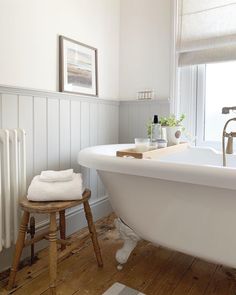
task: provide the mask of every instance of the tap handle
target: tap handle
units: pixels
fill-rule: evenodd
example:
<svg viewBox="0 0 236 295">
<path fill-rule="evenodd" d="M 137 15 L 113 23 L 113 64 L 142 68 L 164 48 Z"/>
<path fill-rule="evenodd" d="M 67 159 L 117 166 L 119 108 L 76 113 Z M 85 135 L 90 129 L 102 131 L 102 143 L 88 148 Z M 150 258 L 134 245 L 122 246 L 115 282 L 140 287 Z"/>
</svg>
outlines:
<svg viewBox="0 0 236 295">
<path fill-rule="evenodd" d="M 226 153 L 229 154 L 233 154 L 233 137 L 230 135 L 228 138 L 227 146 L 226 149 Z"/>
</svg>

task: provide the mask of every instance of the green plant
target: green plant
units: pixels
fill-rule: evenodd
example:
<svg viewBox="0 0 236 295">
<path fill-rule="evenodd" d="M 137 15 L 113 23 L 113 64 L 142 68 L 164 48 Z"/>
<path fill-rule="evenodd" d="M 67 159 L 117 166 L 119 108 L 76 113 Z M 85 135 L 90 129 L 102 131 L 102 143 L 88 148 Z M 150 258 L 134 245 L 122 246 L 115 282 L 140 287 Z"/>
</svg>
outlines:
<svg viewBox="0 0 236 295">
<path fill-rule="evenodd" d="M 152 121 L 150 118 L 149 120 L 146 124 L 146 129 L 148 138 L 150 138 L 151 140 L 152 132 Z"/>
<path fill-rule="evenodd" d="M 171 127 L 180 126 L 182 122 L 185 118 L 185 116 L 183 113 L 179 118 L 178 120 L 174 114 L 172 114 L 168 117 L 162 117 L 160 118 L 160 122 L 161 126 L 166 126 Z"/>
</svg>

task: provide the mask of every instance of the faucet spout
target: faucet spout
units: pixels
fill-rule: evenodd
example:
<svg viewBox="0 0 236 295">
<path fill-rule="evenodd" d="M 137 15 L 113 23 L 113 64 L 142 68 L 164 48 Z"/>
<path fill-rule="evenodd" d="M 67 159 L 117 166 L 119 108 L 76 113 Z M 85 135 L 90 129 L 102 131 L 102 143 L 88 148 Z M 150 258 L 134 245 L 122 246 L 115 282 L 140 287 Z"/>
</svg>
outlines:
<svg viewBox="0 0 236 295">
<path fill-rule="evenodd" d="M 232 111 L 235 111 L 236 110 L 236 106 L 232 106 L 234 107 L 223 107 L 222 110 L 222 114 L 229 114 L 231 110 Z"/>
</svg>

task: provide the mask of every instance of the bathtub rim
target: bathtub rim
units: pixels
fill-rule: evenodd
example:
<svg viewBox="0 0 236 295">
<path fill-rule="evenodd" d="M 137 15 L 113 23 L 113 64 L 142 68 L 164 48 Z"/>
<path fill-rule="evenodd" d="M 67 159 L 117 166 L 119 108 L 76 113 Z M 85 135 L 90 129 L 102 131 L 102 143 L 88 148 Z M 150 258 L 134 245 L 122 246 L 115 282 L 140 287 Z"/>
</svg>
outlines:
<svg viewBox="0 0 236 295">
<path fill-rule="evenodd" d="M 228 167 L 208 165 L 199 165 L 187 163 L 178 163 L 155 159 L 156 160 L 145 159 L 123 158 L 115 156 L 115 151 L 121 149 L 130 148 L 134 146 L 131 144 L 118 144 L 114 145 L 102 145 L 86 148 L 80 151 L 78 155 L 78 163 L 84 167 L 91 168 L 98 170 L 107 171 L 118 173 L 135 175 L 173 181 L 202 185 L 222 188 L 236 190 L 236 169 Z M 191 145 L 190 149 L 211 150 L 212 153 L 219 154 L 218 152 L 211 148 L 201 147 L 192 147 Z M 103 151 L 107 149 L 107 153 Z"/>
</svg>

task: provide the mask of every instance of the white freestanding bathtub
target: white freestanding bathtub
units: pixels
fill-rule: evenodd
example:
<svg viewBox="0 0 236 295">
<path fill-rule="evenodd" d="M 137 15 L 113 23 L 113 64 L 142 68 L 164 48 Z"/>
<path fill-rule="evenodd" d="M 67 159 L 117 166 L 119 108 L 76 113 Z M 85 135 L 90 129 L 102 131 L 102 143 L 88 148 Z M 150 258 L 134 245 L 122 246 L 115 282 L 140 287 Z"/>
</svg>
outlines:
<svg viewBox="0 0 236 295">
<path fill-rule="evenodd" d="M 230 154 L 227 159 L 228 167 L 222 167 L 222 155 L 209 148 L 196 148 L 190 147 L 182 151 L 158 158 L 148 159 L 119 158 L 115 156 L 117 151 L 133 145 L 108 145 L 88 148 L 83 150 L 79 153 L 79 163 L 84 166 L 97 169 L 102 180 L 107 189 L 112 206 L 116 213 L 128 227 L 123 232 L 123 237 L 125 241 L 125 247 L 116 257 L 120 263 L 125 263 L 130 253 L 135 246 L 139 237 L 149 241 L 178 251 L 236 268 L 236 156 Z"/>
</svg>

